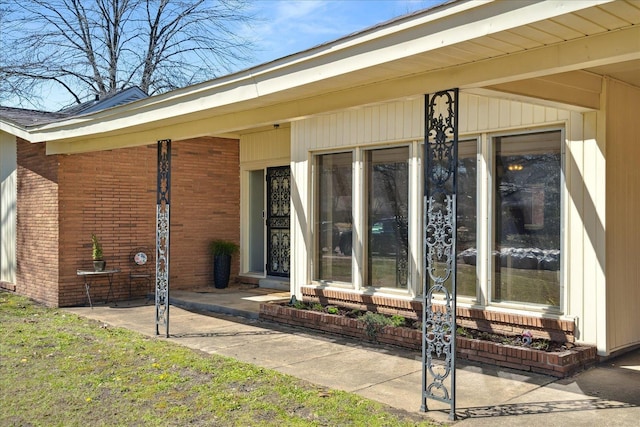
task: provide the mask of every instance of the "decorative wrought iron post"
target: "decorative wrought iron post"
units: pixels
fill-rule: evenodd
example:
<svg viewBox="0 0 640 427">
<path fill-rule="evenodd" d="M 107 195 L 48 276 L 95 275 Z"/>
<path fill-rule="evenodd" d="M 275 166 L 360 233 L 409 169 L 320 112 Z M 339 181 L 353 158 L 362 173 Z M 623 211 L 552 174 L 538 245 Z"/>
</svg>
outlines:
<svg viewBox="0 0 640 427">
<path fill-rule="evenodd" d="M 456 318 L 456 205 L 458 149 L 458 88 L 425 96 L 424 188 L 424 251 L 425 249 L 423 300 L 423 335 L 422 350 L 423 374 L 422 411 L 428 411 L 427 400 L 431 399 L 450 404 L 449 420 L 455 420 Z M 438 299 L 440 303 L 434 305 L 434 299 Z"/>
<path fill-rule="evenodd" d="M 166 336 L 169 337 L 169 250 L 170 212 L 171 140 L 159 140 L 158 145 L 157 193 L 156 230 L 156 290 L 155 295 L 156 317 L 156 335 L 160 335 L 160 325 L 164 323 Z"/>
</svg>

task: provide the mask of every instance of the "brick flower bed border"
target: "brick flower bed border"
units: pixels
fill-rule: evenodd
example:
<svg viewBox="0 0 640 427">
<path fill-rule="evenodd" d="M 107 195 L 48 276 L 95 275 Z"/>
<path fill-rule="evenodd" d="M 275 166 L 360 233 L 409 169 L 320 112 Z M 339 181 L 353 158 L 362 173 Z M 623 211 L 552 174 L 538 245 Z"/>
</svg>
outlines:
<svg viewBox="0 0 640 427">
<path fill-rule="evenodd" d="M 557 352 L 548 352 L 525 347 L 507 345 L 457 336 L 457 356 L 462 359 L 520 370 L 545 374 L 560 378 L 568 377 L 595 364 L 597 358 L 595 346 L 580 346 Z M 260 307 L 260 319 L 323 331 L 329 333 L 360 339 L 364 341 L 372 341 L 367 335 L 364 322 L 357 319 L 315 311 L 297 309 L 275 303 L 262 303 Z M 421 350 L 421 331 L 404 327 L 385 326 L 375 337 L 378 343 L 398 346 L 415 350 Z"/>
</svg>

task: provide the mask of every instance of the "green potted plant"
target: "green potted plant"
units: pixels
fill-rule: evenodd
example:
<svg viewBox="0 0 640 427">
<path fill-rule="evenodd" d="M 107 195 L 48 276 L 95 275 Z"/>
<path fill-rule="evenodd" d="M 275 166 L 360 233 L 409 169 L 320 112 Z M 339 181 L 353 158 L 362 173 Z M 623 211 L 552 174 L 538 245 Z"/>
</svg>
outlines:
<svg viewBox="0 0 640 427">
<path fill-rule="evenodd" d="M 210 251 L 214 258 L 214 286 L 219 289 L 226 288 L 228 285 L 230 276 L 231 262 L 232 255 L 239 251 L 239 246 L 233 242 L 217 239 L 210 242 Z"/>
<path fill-rule="evenodd" d="M 103 259 L 103 253 L 102 246 L 98 238 L 94 233 L 91 237 L 92 243 L 92 255 L 94 270 L 97 271 L 104 271 L 107 262 Z"/>
</svg>

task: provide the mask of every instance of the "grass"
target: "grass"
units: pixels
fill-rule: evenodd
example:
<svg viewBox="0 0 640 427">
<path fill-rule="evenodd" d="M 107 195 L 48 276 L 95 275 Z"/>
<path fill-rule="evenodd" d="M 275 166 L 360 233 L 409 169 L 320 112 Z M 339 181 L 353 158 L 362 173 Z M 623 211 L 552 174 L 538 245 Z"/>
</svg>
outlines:
<svg viewBox="0 0 640 427">
<path fill-rule="evenodd" d="M 318 387 L 295 378 L 217 355 L 208 355 L 159 339 L 152 339 L 128 330 L 110 327 L 57 309 L 45 308 L 13 294 L 0 292 L 0 409 L 0 425 L 7 426 L 211 426 L 267 426 L 276 425 L 299 426 L 430 426 L 420 415 L 395 410 L 353 394 Z"/>
</svg>

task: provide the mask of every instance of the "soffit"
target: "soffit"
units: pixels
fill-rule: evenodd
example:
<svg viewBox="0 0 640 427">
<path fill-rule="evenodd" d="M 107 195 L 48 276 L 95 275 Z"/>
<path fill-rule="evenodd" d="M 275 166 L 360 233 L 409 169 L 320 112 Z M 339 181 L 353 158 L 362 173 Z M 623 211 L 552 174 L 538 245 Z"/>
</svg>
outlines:
<svg viewBox="0 0 640 427">
<path fill-rule="evenodd" d="M 635 61 L 630 61 L 602 66 L 590 68 L 587 70 L 597 74 L 610 76 L 615 79 L 640 88 L 640 60 L 633 60 Z"/>
<path fill-rule="evenodd" d="M 618 1 L 602 4 L 557 17 L 517 27 L 465 41 L 433 51 L 424 52 L 413 56 L 381 65 L 367 74 L 370 80 L 410 73 L 416 70 L 433 71 L 510 55 L 520 52 L 538 49 L 565 42 L 634 26 L 640 25 L 640 1 Z M 600 75 L 607 75 L 630 84 L 640 87 L 640 59 L 620 63 L 616 62 L 587 68 L 587 70 Z"/>
<path fill-rule="evenodd" d="M 308 96 L 320 90 L 335 91 L 359 85 L 367 85 L 374 82 L 393 79 L 408 75 L 457 67 L 461 65 L 475 63 L 561 44 L 566 42 L 635 26 L 640 24 L 640 1 L 617 0 L 611 3 L 606 3 L 553 18 L 550 18 L 441 47 L 427 48 L 422 52 L 386 62 L 382 61 L 374 65 L 320 81 L 312 86 L 297 88 L 295 95 Z M 609 75 L 617 79 L 636 85 L 639 79 L 637 61 L 623 67 L 616 62 L 609 64 L 605 62 L 587 69 L 595 73 Z M 361 53 L 389 49 L 404 49 L 388 39 L 387 45 L 375 46 L 364 44 L 360 47 Z M 421 36 L 428 37 L 431 30 L 424 28 L 425 33 L 421 34 L 417 30 L 409 40 L 415 40 Z M 358 57 L 359 51 L 350 51 L 351 58 Z M 479 18 L 484 18 L 481 12 L 477 11 Z M 463 33 L 465 29 L 460 27 L 457 31 Z M 557 71 L 549 70 L 549 76 Z M 536 77 L 545 75 L 541 73 Z"/>
</svg>

